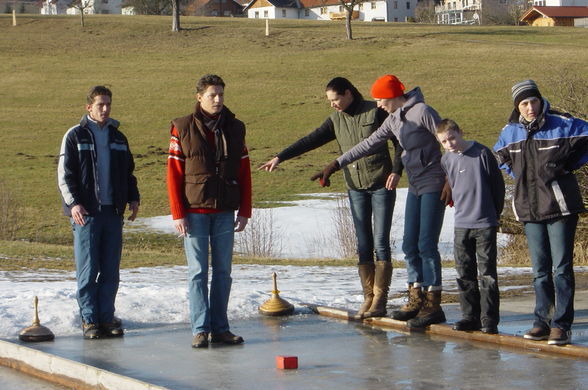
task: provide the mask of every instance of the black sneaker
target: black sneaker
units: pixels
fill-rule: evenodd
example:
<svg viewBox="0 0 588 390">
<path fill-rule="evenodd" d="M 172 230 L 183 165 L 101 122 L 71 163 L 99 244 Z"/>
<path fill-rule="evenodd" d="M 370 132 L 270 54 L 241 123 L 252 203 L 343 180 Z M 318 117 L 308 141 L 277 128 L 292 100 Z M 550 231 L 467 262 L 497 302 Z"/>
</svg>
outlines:
<svg viewBox="0 0 588 390">
<path fill-rule="evenodd" d="M 204 348 L 208 347 L 209 342 L 208 340 L 209 334 L 206 332 L 200 332 L 195 335 L 192 342 L 192 347 L 195 348 Z"/>
<path fill-rule="evenodd" d="M 99 326 L 95 324 L 82 322 L 82 325 L 83 335 L 85 339 L 96 339 L 100 338 L 101 334 L 101 332 Z"/>
<path fill-rule="evenodd" d="M 547 329 L 539 327 L 533 327 L 531 330 L 527 331 L 523 337 L 526 339 L 528 339 L 536 341 L 546 340 L 549 338 L 550 334 L 550 329 Z"/>
<path fill-rule="evenodd" d="M 566 331 L 562 329 L 555 327 L 551 329 L 548 339 L 548 344 L 551 345 L 563 345 L 570 344 L 571 342 L 571 331 Z"/>
<path fill-rule="evenodd" d="M 486 326 L 482 326 L 480 329 L 481 332 L 487 334 L 498 334 L 498 327 L 495 325 L 484 325 Z"/>
<path fill-rule="evenodd" d="M 468 319 L 464 318 L 453 325 L 453 330 L 460 331 L 473 331 L 480 330 L 481 326 L 480 321 L 475 319 Z"/>
<path fill-rule="evenodd" d="M 233 345 L 240 344 L 244 342 L 244 339 L 240 336 L 235 335 L 229 331 L 228 331 L 218 334 L 212 333 L 211 336 L 211 343 L 221 343 Z"/>
<path fill-rule="evenodd" d="M 113 320 L 113 322 L 109 323 L 100 323 L 100 331 L 101 329 L 103 335 L 107 337 L 120 337 L 124 335 L 124 332 L 121 326 L 122 323 L 119 318 L 118 321 Z"/>
</svg>

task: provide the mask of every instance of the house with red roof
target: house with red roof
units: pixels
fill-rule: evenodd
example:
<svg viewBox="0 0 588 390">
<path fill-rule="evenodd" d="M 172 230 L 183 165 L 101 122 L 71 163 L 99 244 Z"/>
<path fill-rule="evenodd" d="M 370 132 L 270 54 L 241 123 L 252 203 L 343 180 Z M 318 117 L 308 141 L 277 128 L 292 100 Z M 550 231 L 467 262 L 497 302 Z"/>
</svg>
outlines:
<svg viewBox="0 0 588 390">
<path fill-rule="evenodd" d="M 586 25 L 588 20 L 588 6 L 535 6 L 530 9 L 521 17 L 521 21 L 533 26 L 573 26 Z"/>
</svg>

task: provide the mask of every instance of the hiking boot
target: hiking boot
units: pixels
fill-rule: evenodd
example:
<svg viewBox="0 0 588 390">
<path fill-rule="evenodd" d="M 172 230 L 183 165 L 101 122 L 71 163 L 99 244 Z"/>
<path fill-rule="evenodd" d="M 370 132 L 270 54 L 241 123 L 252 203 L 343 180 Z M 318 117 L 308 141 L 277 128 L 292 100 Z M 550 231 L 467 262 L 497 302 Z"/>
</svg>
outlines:
<svg viewBox="0 0 588 390">
<path fill-rule="evenodd" d="M 570 344 L 571 342 L 571 331 L 566 331 L 562 329 L 554 327 L 553 329 L 552 327 L 548 338 L 548 344 L 551 345 L 563 345 Z"/>
<path fill-rule="evenodd" d="M 83 320 L 82 324 L 83 336 L 86 339 L 97 339 L 101 336 L 101 332 L 99 326 L 95 324 L 89 323 L 85 323 Z"/>
<path fill-rule="evenodd" d="M 120 328 L 122 328 L 122 320 L 119 318 L 115 316 L 113 316 L 112 324 Z"/>
<path fill-rule="evenodd" d="M 469 319 L 465 318 L 461 320 L 456 322 L 453 326 L 453 330 L 460 331 L 473 331 L 480 330 L 481 326 L 481 324 L 479 320 L 473 319 Z"/>
<path fill-rule="evenodd" d="M 112 320 L 114 321 L 113 322 L 107 323 L 100 323 L 99 327 L 102 332 L 103 335 L 107 337 L 120 337 L 124 335 L 124 332 L 121 326 L 122 322 L 121 320 L 116 318 Z"/>
<path fill-rule="evenodd" d="M 487 334 L 498 334 L 498 328 L 496 325 L 490 324 L 488 325 L 482 326 L 480 329 L 481 332 Z"/>
<path fill-rule="evenodd" d="M 210 335 L 206 332 L 201 332 L 196 334 L 193 338 L 192 343 L 192 347 L 195 348 L 204 348 L 208 347 L 209 343 L 208 336 Z"/>
<path fill-rule="evenodd" d="M 373 286 L 374 295 L 370 309 L 364 313 L 364 318 L 373 317 L 381 317 L 386 315 L 387 313 L 386 307 L 388 298 L 388 294 L 392 276 L 393 267 L 391 262 L 381 261 L 377 261 L 375 266 L 374 287 Z"/>
<path fill-rule="evenodd" d="M 423 304 L 423 295 L 422 291 L 420 287 L 415 287 L 411 284 L 409 284 L 408 289 L 408 302 L 402 307 L 398 310 L 392 311 L 392 318 L 396 320 L 403 321 L 407 321 L 413 318 L 417 315 Z"/>
<path fill-rule="evenodd" d="M 426 291 L 424 294 L 424 301 L 421 309 L 415 317 L 406 322 L 409 328 L 422 328 L 434 324 L 445 322 L 446 318 L 444 313 L 440 305 L 441 299 L 441 290 L 436 290 L 434 291 Z"/>
<path fill-rule="evenodd" d="M 363 291 L 364 297 L 364 301 L 360 307 L 357 313 L 353 318 L 357 320 L 360 320 L 364 318 L 364 313 L 371 307 L 374 295 L 373 289 L 374 285 L 375 263 L 370 263 L 358 264 L 358 271 Z"/>
<path fill-rule="evenodd" d="M 546 340 L 549 338 L 550 334 L 550 330 L 545 328 L 539 327 L 533 327 L 533 328 L 525 333 L 523 337 L 526 339 L 528 339 L 536 341 Z"/>
<path fill-rule="evenodd" d="M 212 333 L 211 336 L 211 343 L 222 343 L 232 345 L 240 344 L 244 342 L 244 339 L 240 336 L 235 335 L 229 331 L 225 331 L 225 332 L 218 334 Z"/>
</svg>

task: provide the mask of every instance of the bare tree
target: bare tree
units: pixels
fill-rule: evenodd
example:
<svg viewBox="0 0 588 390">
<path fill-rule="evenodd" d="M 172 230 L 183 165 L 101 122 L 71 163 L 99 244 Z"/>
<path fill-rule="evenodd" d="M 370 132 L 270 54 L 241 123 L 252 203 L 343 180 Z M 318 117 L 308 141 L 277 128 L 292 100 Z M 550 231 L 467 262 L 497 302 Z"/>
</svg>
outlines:
<svg viewBox="0 0 588 390">
<path fill-rule="evenodd" d="M 172 2 L 172 31 L 176 32 L 180 31 L 181 27 L 180 26 L 180 0 L 171 0 Z"/>
<path fill-rule="evenodd" d="M 511 19 L 512 24 L 516 26 L 520 25 L 520 20 L 524 13 L 526 12 L 528 3 L 523 0 L 513 0 L 508 3 L 507 12 Z"/>
<path fill-rule="evenodd" d="M 554 79 L 554 102 L 559 109 L 568 112 L 573 115 L 583 119 L 588 118 L 588 80 L 585 75 L 569 68 L 563 68 Z"/>
<path fill-rule="evenodd" d="M 86 12 L 86 9 L 90 9 L 94 5 L 94 1 L 92 0 L 74 0 L 69 4 L 69 8 L 70 7 L 76 8 L 80 13 L 81 19 L 81 28 L 85 27 L 85 23 L 84 16 Z"/>
<path fill-rule="evenodd" d="M 333 215 L 332 220 L 335 227 L 336 242 L 338 242 L 337 249 L 341 257 L 346 258 L 351 258 L 357 254 L 357 240 L 351 212 L 345 195 L 336 198 L 337 202 L 337 206 Z"/>
<path fill-rule="evenodd" d="M 435 0 L 421 0 L 417 2 L 415 10 L 415 18 L 418 23 L 426 23 L 431 24 L 436 22 L 436 18 L 435 7 L 439 2 Z"/>
<path fill-rule="evenodd" d="M 239 251 L 245 255 L 261 258 L 269 258 L 279 256 L 282 250 L 281 231 L 275 224 L 272 210 L 268 209 L 261 212 L 257 212 L 254 217 L 250 219 L 246 229 L 235 236 L 236 245 Z"/>
<path fill-rule="evenodd" d="M 360 4 L 368 0 L 351 0 L 346 2 L 345 0 L 339 0 L 339 2 L 344 8 L 346 13 L 345 17 L 346 33 L 348 41 L 353 39 L 351 22 L 353 15 L 353 9 Z"/>
</svg>

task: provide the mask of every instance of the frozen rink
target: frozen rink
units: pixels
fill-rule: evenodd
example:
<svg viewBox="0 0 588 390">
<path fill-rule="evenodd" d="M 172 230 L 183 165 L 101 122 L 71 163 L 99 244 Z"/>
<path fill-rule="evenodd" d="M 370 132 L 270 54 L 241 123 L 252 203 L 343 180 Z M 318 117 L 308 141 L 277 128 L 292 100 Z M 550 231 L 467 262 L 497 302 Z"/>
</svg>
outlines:
<svg viewBox="0 0 588 390">
<path fill-rule="evenodd" d="M 588 361 L 510 350 L 505 347 L 438 336 L 385 331 L 360 324 L 327 318 L 313 314 L 299 314 L 287 318 L 257 317 L 233 322 L 232 331 L 245 337 L 245 344 L 238 346 L 222 346 L 212 345 L 206 349 L 194 349 L 190 347 L 191 333 L 187 325 L 166 326 L 129 330 L 123 339 L 84 340 L 78 335 L 58 338 L 55 342 L 28 344 L 34 348 L 170 389 L 313 389 L 328 390 L 359 389 L 366 390 L 397 389 L 519 389 L 540 388 L 579 389 L 588 387 Z M 527 327 L 529 317 L 514 313 L 503 313 L 507 324 L 501 330 Z M 298 356 L 299 367 L 295 370 L 278 370 L 274 358 L 279 355 Z M 575 328 L 575 334 L 585 339 L 586 323 Z M 448 309 L 448 314 L 455 319 L 455 309 Z"/>
</svg>

